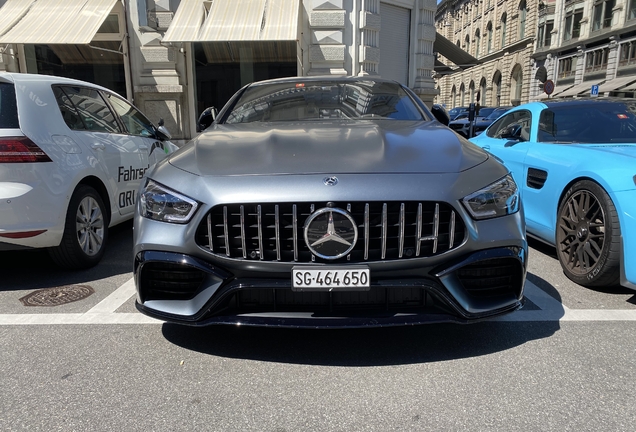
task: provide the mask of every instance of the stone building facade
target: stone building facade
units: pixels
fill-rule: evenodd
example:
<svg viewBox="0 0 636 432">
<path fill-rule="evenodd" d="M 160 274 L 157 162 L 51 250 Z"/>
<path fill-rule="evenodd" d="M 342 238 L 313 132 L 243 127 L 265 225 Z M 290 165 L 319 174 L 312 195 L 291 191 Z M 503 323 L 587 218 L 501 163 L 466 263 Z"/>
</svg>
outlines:
<svg viewBox="0 0 636 432">
<path fill-rule="evenodd" d="M 534 51 L 534 42 L 537 29 L 538 7 L 538 0 L 443 0 L 438 6 L 435 19 L 437 32 L 479 60 L 477 65 L 454 65 L 438 53 L 438 60 L 453 67 L 460 66 L 466 68 L 449 74 L 436 74 L 436 84 L 439 93 L 435 101 L 451 108 L 479 102 L 481 106 L 513 106 L 530 101 L 538 81 L 534 78 L 532 55 Z"/>
<path fill-rule="evenodd" d="M 539 4 L 539 15 L 536 50 L 533 54 L 534 70 L 544 69 L 546 76 L 556 84 L 552 97 L 575 97 L 590 96 L 592 86 L 598 85 L 599 95 L 634 97 L 636 89 L 636 0 L 550 0 Z M 537 99 L 547 97 L 540 88 L 533 96 Z"/>
<path fill-rule="evenodd" d="M 437 93 L 433 80 L 436 0 L 52 0 L 45 2 L 33 0 L 0 0 L 0 71 L 39 73 L 73 77 L 108 87 L 127 97 L 155 122 L 163 118 L 175 142 L 185 142 L 195 135 L 197 114 L 210 105 L 220 108 L 236 90 L 251 81 L 288 76 L 343 75 L 373 76 L 394 79 L 410 87 L 426 102 L 431 104 Z"/>
</svg>

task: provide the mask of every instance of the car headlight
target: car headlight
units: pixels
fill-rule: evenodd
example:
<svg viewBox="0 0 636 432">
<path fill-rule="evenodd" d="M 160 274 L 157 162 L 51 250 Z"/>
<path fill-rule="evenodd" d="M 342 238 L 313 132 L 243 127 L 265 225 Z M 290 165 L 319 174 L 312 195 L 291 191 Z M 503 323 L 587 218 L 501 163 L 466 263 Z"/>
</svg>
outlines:
<svg viewBox="0 0 636 432">
<path fill-rule="evenodd" d="M 463 198 L 462 201 L 474 219 L 487 219 L 512 214 L 519 210 L 519 195 L 517 186 L 510 174 L 486 187 Z"/>
<path fill-rule="evenodd" d="M 155 220 L 164 222 L 184 224 L 188 222 L 198 207 L 198 202 L 151 180 L 148 180 L 146 185 L 140 193 L 140 214 L 144 217 Z"/>
</svg>

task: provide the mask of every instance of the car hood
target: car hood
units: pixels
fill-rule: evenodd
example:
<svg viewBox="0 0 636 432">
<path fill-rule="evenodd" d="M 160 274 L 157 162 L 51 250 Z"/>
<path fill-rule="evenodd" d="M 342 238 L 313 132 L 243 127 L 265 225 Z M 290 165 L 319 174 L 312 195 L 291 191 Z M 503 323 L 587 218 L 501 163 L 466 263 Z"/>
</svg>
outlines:
<svg viewBox="0 0 636 432">
<path fill-rule="evenodd" d="M 177 168 L 202 176 L 295 174 L 326 173 L 330 174 L 359 173 L 455 173 L 467 170 L 487 160 L 487 153 L 437 122 L 419 122 L 385 120 L 379 121 L 300 123 L 288 122 L 214 125 L 170 157 L 170 163 Z"/>
</svg>

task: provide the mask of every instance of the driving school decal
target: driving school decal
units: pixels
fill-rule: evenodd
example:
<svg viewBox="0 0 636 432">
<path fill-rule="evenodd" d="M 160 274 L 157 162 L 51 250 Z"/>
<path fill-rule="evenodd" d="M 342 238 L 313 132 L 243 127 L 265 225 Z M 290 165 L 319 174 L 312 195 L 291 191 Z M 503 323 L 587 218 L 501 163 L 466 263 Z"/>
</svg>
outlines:
<svg viewBox="0 0 636 432">
<path fill-rule="evenodd" d="M 149 167 L 149 165 L 142 168 L 135 168 L 132 166 L 127 167 L 121 166 L 118 167 L 118 183 L 125 182 L 134 181 L 142 179 Z M 119 208 L 123 208 L 131 206 L 135 204 L 137 191 L 133 189 L 133 190 L 122 191 L 118 197 L 118 204 Z"/>
</svg>

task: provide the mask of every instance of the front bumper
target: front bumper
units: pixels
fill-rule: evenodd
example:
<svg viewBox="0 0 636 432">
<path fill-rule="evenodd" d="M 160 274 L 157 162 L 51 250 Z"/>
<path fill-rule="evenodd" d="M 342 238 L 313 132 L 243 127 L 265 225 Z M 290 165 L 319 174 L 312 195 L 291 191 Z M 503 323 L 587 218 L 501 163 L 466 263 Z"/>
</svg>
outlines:
<svg viewBox="0 0 636 432">
<path fill-rule="evenodd" d="M 421 266 L 397 272 L 383 268 L 382 263 L 369 263 L 372 278 L 370 291 L 342 292 L 327 291 L 315 292 L 294 292 L 291 288 L 291 266 L 288 272 L 270 274 L 257 272 L 237 276 L 222 268 L 188 255 L 154 251 L 139 252 L 135 258 L 135 278 L 138 291 L 137 307 L 142 313 L 165 321 L 196 326 L 218 324 L 325 328 L 409 325 L 438 322 L 469 323 L 511 312 L 522 306 L 527 259 L 527 248 L 512 246 L 479 251 L 444 265 L 422 271 Z"/>
</svg>

